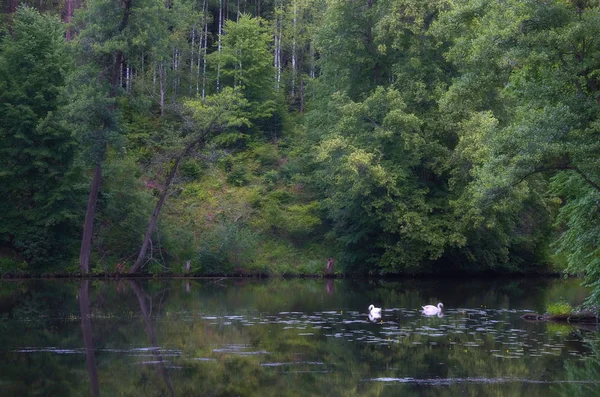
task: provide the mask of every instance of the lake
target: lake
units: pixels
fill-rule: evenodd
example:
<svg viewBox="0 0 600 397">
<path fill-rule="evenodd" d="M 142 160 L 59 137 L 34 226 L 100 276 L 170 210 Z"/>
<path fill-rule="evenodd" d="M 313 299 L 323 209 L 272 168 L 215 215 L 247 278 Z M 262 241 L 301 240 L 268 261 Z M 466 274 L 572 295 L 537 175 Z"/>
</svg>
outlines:
<svg viewBox="0 0 600 397">
<path fill-rule="evenodd" d="M 573 326 L 526 322 L 519 317 L 528 312 L 544 312 L 547 304 L 562 300 L 579 305 L 588 294 L 578 280 L 547 279 L 465 279 L 340 280 L 326 279 L 249 279 L 73 281 L 51 280 L 0 281 L 0 395 L 13 396 L 117 396 L 528 396 L 600 396 L 599 332 Z M 421 305 L 444 303 L 443 315 L 428 317 L 420 312 Z M 369 320 L 367 308 L 371 303 L 383 308 L 381 319 Z"/>
</svg>

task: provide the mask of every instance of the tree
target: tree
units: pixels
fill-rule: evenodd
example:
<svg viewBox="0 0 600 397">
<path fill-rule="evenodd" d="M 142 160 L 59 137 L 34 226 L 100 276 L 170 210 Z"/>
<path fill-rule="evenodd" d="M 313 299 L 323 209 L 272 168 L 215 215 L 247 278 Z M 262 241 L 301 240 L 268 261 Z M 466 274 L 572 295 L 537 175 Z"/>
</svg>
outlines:
<svg viewBox="0 0 600 397">
<path fill-rule="evenodd" d="M 235 22 L 229 19 L 225 23 L 221 43 L 221 51 L 212 53 L 208 58 L 220 70 L 221 86 L 238 87 L 248 102 L 250 115 L 252 119 L 270 118 L 275 109 L 275 69 L 273 65 L 273 55 L 270 49 L 272 39 L 269 31 L 265 26 L 265 21 L 260 18 L 254 18 L 245 14 L 240 16 L 239 21 Z"/>
<path fill-rule="evenodd" d="M 179 141 L 171 161 L 170 169 L 164 182 L 153 212 L 150 218 L 143 242 L 136 260 L 128 273 L 136 273 L 141 269 L 146 260 L 146 254 L 160 214 L 180 165 L 194 150 L 204 145 L 211 135 L 227 131 L 236 127 L 249 124 L 245 111 L 248 102 L 241 95 L 239 91 L 232 88 L 225 88 L 219 93 L 202 99 L 186 101 L 186 107 L 192 112 L 193 124 L 190 119 L 184 124 Z"/>
<path fill-rule="evenodd" d="M 453 214 L 443 207 L 437 197 L 429 195 L 431 189 L 421 174 L 426 167 L 423 162 L 427 158 L 430 144 L 424 139 L 421 120 L 415 115 L 408 112 L 399 92 L 392 89 L 379 88 L 363 102 L 352 102 L 342 96 L 334 97 L 338 114 L 334 129 L 320 144 L 316 153 L 316 161 L 321 164 L 315 175 L 321 194 L 327 217 L 332 223 L 332 230 L 341 244 L 345 262 L 352 265 L 354 271 L 383 272 L 416 271 L 423 263 L 439 258 L 447 246 L 462 244 L 463 238 L 453 227 Z M 371 266 L 373 262 L 379 263 L 376 267 Z M 371 268 L 359 268 L 361 264 Z"/>
<path fill-rule="evenodd" d="M 541 3 L 533 1 L 501 3 L 492 2 L 468 3 L 457 2 L 441 16 L 440 30 L 452 36 L 453 43 L 447 55 L 459 68 L 461 75 L 448 90 L 441 102 L 451 118 L 460 121 L 464 127 L 479 124 L 478 135 L 470 134 L 463 127 L 459 145 L 472 159 L 469 172 L 473 177 L 466 188 L 466 207 L 481 215 L 494 211 L 498 215 L 509 213 L 514 220 L 520 214 L 514 210 L 536 196 L 537 204 L 526 211 L 538 219 L 528 225 L 536 230 L 535 222 L 543 225 L 550 203 L 542 197 L 547 193 L 549 177 L 553 190 L 565 204 L 559 211 L 559 221 L 563 232 L 558 241 L 558 249 L 565 253 L 572 270 L 584 270 L 592 277 L 587 280 L 596 283 L 598 262 L 592 259 L 598 250 L 596 230 L 586 222 L 594 213 L 593 199 L 600 194 L 600 165 L 598 161 L 598 100 L 600 93 L 597 74 L 600 67 L 597 45 L 600 23 L 596 3 L 553 1 Z M 574 238 L 574 233 L 586 232 L 587 238 Z"/>
<path fill-rule="evenodd" d="M 320 55 L 319 65 L 321 73 L 320 77 L 329 93 L 340 91 L 345 92 L 353 100 L 361 100 L 378 85 L 383 85 L 385 80 L 388 76 L 382 68 L 382 61 L 385 57 L 375 35 L 374 28 L 382 9 L 385 10 L 384 5 L 380 6 L 372 0 L 336 0 L 329 2 L 323 19 L 323 23 L 317 35 L 316 45 Z"/>
<path fill-rule="evenodd" d="M 0 225 L 0 241 L 15 249 L 32 264 L 48 263 L 68 253 L 72 243 L 77 204 L 71 191 L 74 182 L 72 168 L 75 151 L 75 143 L 70 132 L 61 121 L 59 115 L 65 103 L 63 93 L 66 77 L 70 68 L 63 36 L 64 29 L 58 18 L 41 15 L 32 8 L 20 7 L 14 15 L 12 34 L 4 37 L 0 44 L 0 193 L 3 197 L 0 206 L 0 213 L 3 220 Z"/>
<path fill-rule="evenodd" d="M 102 175 L 102 165 L 106 156 L 108 145 L 118 143 L 121 128 L 119 111 L 116 98 L 122 93 L 124 64 L 153 44 L 149 38 L 160 36 L 164 25 L 160 19 L 160 11 L 165 9 L 163 3 L 152 0 L 136 3 L 129 0 L 123 2 L 110 0 L 92 0 L 87 3 L 85 8 L 78 13 L 76 25 L 79 32 L 75 41 L 79 63 L 78 72 L 72 77 L 71 92 L 71 119 L 78 128 L 78 136 L 86 149 L 84 153 L 87 162 L 95 166 L 91 182 L 80 252 L 80 266 L 82 273 L 88 273 L 92 245 L 93 229 L 97 201 Z"/>
</svg>

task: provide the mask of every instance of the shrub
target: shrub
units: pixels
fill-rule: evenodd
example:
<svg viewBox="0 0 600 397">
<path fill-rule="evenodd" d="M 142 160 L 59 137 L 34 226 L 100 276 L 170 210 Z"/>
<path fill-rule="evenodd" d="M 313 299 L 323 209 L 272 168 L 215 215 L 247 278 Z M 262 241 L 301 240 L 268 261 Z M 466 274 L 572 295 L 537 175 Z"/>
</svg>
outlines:
<svg viewBox="0 0 600 397">
<path fill-rule="evenodd" d="M 28 266 L 26 262 L 21 260 L 5 257 L 0 257 L 0 274 L 7 275 L 7 274 L 14 275 L 19 275 L 27 273 L 28 269 Z"/>
<path fill-rule="evenodd" d="M 272 188 L 278 183 L 279 179 L 279 173 L 275 170 L 270 170 L 266 172 L 265 172 L 263 176 L 264 181 L 266 185 L 270 188 Z"/>
<path fill-rule="evenodd" d="M 248 182 L 248 178 L 247 171 L 244 165 L 236 163 L 232 165 L 231 171 L 227 174 L 227 182 L 232 185 L 237 186 L 245 186 Z"/>
<path fill-rule="evenodd" d="M 253 148 L 253 151 L 257 157 L 258 160 L 262 166 L 276 166 L 279 162 L 279 155 L 276 147 L 270 144 L 263 144 L 257 146 Z"/>
<path fill-rule="evenodd" d="M 573 312 L 573 307 L 568 303 L 564 301 L 560 301 L 554 303 L 548 304 L 546 309 L 548 314 L 553 315 L 565 315 L 570 313 Z"/>
<path fill-rule="evenodd" d="M 179 171 L 182 178 L 186 180 L 195 180 L 199 179 L 202 174 L 202 166 L 195 160 L 185 160 L 180 166 Z"/>
<path fill-rule="evenodd" d="M 199 259 L 202 273 L 207 274 L 230 274 L 235 270 L 251 266 L 255 259 L 259 243 L 259 236 L 254 232 L 241 225 L 234 223 L 227 223 L 223 222 L 216 225 L 202 235 L 199 250 Z"/>
</svg>

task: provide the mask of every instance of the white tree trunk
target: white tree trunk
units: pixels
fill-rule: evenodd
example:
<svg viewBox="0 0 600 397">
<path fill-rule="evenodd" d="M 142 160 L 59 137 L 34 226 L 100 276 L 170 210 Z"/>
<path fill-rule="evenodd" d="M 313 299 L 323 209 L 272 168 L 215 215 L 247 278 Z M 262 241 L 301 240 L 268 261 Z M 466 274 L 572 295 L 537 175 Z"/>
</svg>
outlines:
<svg viewBox="0 0 600 397">
<path fill-rule="evenodd" d="M 276 69 L 276 89 L 279 90 L 280 86 L 281 77 L 282 71 L 281 46 L 282 40 L 282 24 L 283 7 L 281 3 L 279 5 L 279 11 L 276 17 L 275 31 L 274 44 L 274 61 Z"/>
<path fill-rule="evenodd" d="M 195 45 L 195 25 L 196 24 L 192 25 L 191 37 L 190 58 L 190 75 L 188 85 L 188 95 L 192 95 L 192 83 L 193 79 L 196 74 L 194 69 L 195 65 L 194 55 Z"/>
<path fill-rule="evenodd" d="M 206 80 L 207 73 L 206 75 L 207 67 L 207 58 L 206 60 L 207 53 L 207 49 L 208 27 L 208 23 L 206 19 L 205 20 L 204 40 L 203 57 L 203 73 L 202 94 L 202 95 L 203 100 L 206 96 Z"/>
<path fill-rule="evenodd" d="M 203 49 L 203 42 L 207 33 L 207 12 L 206 8 L 207 0 L 204 0 L 203 3 L 202 8 L 204 27 L 200 29 L 200 33 L 198 43 L 197 69 L 196 72 L 196 95 L 200 94 L 200 74 L 202 57 Z"/>
<path fill-rule="evenodd" d="M 222 39 L 221 41 L 223 22 L 223 11 L 222 6 L 223 0 L 219 0 L 219 11 L 218 34 L 218 54 L 221 55 L 222 49 Z M 217 72 L 216 89 L 218 93 L 220 90 L 220 60 L 217 66 Z"/>
<path fill-rule="evenodd" d="M 296 66 L 297 61 L 296 56 L 296 51 L 297 39 L 296 35 L 297 25 L 297 0 L 292 0 L 294 1 L 293 6 L 293 30 L 292 53 L 292 80 L 291 93 L 292 97 L 295 97 L 296 89 L 296 73 L 297 75 Z"/>
<path fill-rule="evenodd" d="M 165 88 L 165 80 L 164 65 L 164 61 L 161 61 L 161 62 L 159 66 L 159 72 L 160 104 L 160 115 L 163 116 L 164 114 L 164 110 Z"/>
<path fill-rule="evenodd" d="M 178 51 L 176 47 L 173 47 L 172 56 L 172 68 L 173 74 L 172 81 L 173 93 L 172 91 L 173 99 L 174 101 L 177 94 L 178 74 Z"/>
<path fill-rule="evenodd" d="M 152 94 L 155 95 L 156 91 L 156 82 L 157 78 L 156 69 L 156 62 L 153 62 L 153 79 L 152 90 Z"/>
<path fill-rule="evenodd" d="M 129 63 L 130 62 L 127 62 L 126 67 L 126 91 L 128 94 L 131 93 L 131 69 Z"/>
</svg>

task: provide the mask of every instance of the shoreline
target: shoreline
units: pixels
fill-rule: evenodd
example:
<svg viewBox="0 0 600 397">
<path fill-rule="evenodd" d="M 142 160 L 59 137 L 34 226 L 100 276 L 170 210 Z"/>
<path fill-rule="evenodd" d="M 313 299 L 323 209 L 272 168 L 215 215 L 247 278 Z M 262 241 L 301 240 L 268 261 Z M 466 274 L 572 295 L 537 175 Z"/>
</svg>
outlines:
<svg viewBox="0 0 600 397">
<path fill-rule="evenodd" d="M 61 273 L 33 274 L 0 274 L 0 280 L 6 280 L 67 279 L 77 280 L 84 279 L 96 280 L 109 279 L 230 279 L 311 279 L 386 280 L 425 279 L 429 278 L 442 279 L 455 279 L 459 278 L 478 279 L 512 279 L 545 278 L 553 279 L 558 278 L 578 278 L 578 275 L 566 275 L 560 272 L 534 273 L 502 273 L 494 272 L 466 273 L 451 273 L 387 274 L 383 275 L 355 274 L 269 274 L 262 273 L 250 274 L 213 274 L 209 275 L 176 273 L 168 274 L 162 274 L 136 273 L 132 274 L 124 273 L 81 274 Z"/>
</svg>

